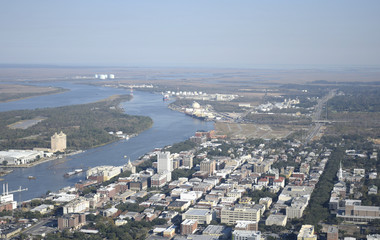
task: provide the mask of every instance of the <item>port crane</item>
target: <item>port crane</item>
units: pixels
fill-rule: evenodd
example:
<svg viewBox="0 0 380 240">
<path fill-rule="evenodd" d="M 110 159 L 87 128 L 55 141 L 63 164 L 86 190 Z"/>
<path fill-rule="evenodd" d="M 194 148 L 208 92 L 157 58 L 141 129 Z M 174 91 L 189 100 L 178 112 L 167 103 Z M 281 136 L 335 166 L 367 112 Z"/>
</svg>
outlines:
<svg viewBox="0 0 380 240">
<path fill-rule="evenodd" d="M 8 192 L 9 194 L 18 192 L 27 191 L 28 191 L 28 188 L 22 188 L 20 185 L 19 188 L 16 190 L 10 191 Z"/>
<path fill-rule="evenodd" d="M 2 194 L 3 196 L 14 193 L 19 192 L 27 191 L 29 189 L 27 188 L 22 188 L 21 186 L 17 189 L 12 191 L 8 191 L 8 183 L 4 184 L 3 185 L 3 192 Z"/>
</svg>

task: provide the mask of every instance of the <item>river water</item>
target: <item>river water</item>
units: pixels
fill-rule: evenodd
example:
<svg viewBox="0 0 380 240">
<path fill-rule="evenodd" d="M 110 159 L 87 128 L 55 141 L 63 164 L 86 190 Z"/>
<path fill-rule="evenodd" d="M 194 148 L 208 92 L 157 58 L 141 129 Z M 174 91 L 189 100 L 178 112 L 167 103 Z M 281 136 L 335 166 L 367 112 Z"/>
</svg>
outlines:
<svg viewBox="0 0 380 240">
<path fill-rule="evenodd" d="M 192 136 L 198 130 L 210 130 L 214 128 L 213 122 L 206 122 L 195 119 L 178 112 L 173 111 L 167 108 L 168 102 L 163 102 L 161 95 L 152 93 L 135 91 L 134 96 L 132 100 L 121 104 L 126 113 L 133 115 L 142 115 L 151 117 L 153 120 L 153 126 L 149 129 L 135 137 L 128 140 L 123 140 L 100 147 L 88 150 L 82 153 L 69 157 L 48 162 L 29 168 L 14 169 L 12 173 L 5 176 L 3 183 L 9 183 L 9 191 L 17 189 L 20 187 L 30 189 L 19 193 L 15 193 L 14 197 L 16 201 L 23 201 L 44 195 L 48 190 L 55 191 L 67 186 L 73 186 L 77 181 L 85 179 L 85 173 L 81 173 L 77 175 L 67 178 L 63 177 L 65 173 L 74 169 L 81 168 L 85 169 L 101 165 L 122 165 L 126 163 L 124 156 L 128 156 L 132 161 L 155 148 L 162 147 L 185 140 Z M 18 101 L 3 103 L 0 104 L 0 111 L 5 111 L 23 109 L 30 109 L 46 107 L 53 107 L 91 102 L 99 100 L 115 94 L 124 94 L 129 92 L 125 90 L 68 83 L 56 83 L 50 85 L 63 87 L 72 91 L 51 95 L 35 97 Z M 33 176 L 37 179 L 29 180 L 27 176 Z"/>
</svg>

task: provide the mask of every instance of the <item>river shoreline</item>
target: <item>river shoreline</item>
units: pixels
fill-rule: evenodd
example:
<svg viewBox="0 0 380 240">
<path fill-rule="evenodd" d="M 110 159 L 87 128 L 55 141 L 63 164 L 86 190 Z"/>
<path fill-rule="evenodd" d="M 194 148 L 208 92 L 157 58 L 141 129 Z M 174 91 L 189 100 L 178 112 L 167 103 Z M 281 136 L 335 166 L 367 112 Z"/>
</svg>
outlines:
<svg viewBox="0 0 380 240">
<path fill-rule="evenodd" d="M 129 139 L 130 138 L 138 136 L 138 134 L 132 134 L 131 136 L 130 134 L 128 139 L 122 138 L 117 139 L 113 141 L 108 142 L 85 150 L 77 150 L 77 151 L 61 155 L 48 158 L 43 158 L 37 161 L 30 163 L 26 164 L 14 165 L 9 165 L 7 166 L 1 165 L 0 168 L 6 169 L 10 169 L 15 168 L 15 169 L 20 168 L 30 168 L 38 165 L 43 163 L 57 160 L 66 158 L 67 157 L 71 157 L 84 152 L 87 150 L 89 150 L 108 145 L 116 142 L 123 141 L 128 141 Z M 13 170 L 5 172 L 1 173 L 0 172 L 0 177 L 5 176 L 8 174 L 13 172 Z"/>
<path fill-rule="evenodd" d="M 32 167 L 16 168 L 6 168 L 14 171 L 3 177 L 5 182 L 9 182 L 9 189 L 28 188 L 29 190 L 24 192 L 20 192 L 18 197 L 22 202 L 43 195 L 48 189 L 53 192 L 68 186 L 74 186 L 76 183 L 85 179 L 85 174 L 80 174 L 74 175 L 68 178 L 64 177 L 65 173 L 78 169 L 86 169 L 103 165 L 120 166 L 127 163 L 125 156 L 134 164 L 138 163 L 138 159 L 154 149 L 162 147 L 186 140 L 199 130 L 210 130 L 215 128 L 213 122 L 204 122 L 168 108 L 168 102 L 163 102 L 161 95 L 145 92 L 135 91 L 133 97 L 130 101 L 122 102 L 116 106 L 129 115 L 149 116 L 153 121 L 153 125 L 145 131 L 141 132 L 135 137 L 131 137 L 128 141 L 123 139 L 118 139 L 105 145 L 94 148 L 90 148 L 84 152 L 73 156 L 69 156 L 65 159 L 50 159 L 50 161 L 40 161 Z M 48 99 L 32 98 L 27 101 L 21 101 L 17 106 L 13 105 L 2 105 L 3 110 L 11 109 L 33 109 L 37 106 L 44 107 L 54 107 L 61 106 L 63 102 L 69 105 L 98 101 L 113 95 L 126 94 L 118 89 L 80 85 L 64 84 L 60 83 L 56 84 L 73 90 L 66 93 L 52 95 L 48 96 Z M 35 177 L 32 182 L 27 176 Z M 66 101 L 70 98 L 70 102 Z"/>
<path fill-rule="evenodd" d="M 15 98 L 11 98 L 4 100 L 0 100 L 0 103 L 8 103 L 10 102 L 23 100 L 28 99 L 35 97 L 44 96 L 53 95 L 63 93 L 71 90 L 67 89 L 65 89 L 57 88 L 57 90 L 52 92 L 43 92 L 37 93 L 34 95 L 27 96 Z M 26 86 L 28 85 L 24 85 L 22 86 Z"/>
<path fill-rule="evenodd" d="M 46 162 L 53 161 L 58 159 L 62 159 L 69 156 L 73 156 L 77 154 L 83 153 L 85 151 L 81 150 L 79 150 L 74 152 L 62 155 L 52 157 L 48 158 L 43 158 L 37 161 L 31 163 L 25 164 L 15 165 L 5 166 L 1 166 L 1 168 L 5 168 L 9 169 L 16 168 L 28 168 L 33 167 Z M 5 175 L 0 175 L 0 176 L 4 176 L 8 174 L 3 174 Z"/>
</svg>

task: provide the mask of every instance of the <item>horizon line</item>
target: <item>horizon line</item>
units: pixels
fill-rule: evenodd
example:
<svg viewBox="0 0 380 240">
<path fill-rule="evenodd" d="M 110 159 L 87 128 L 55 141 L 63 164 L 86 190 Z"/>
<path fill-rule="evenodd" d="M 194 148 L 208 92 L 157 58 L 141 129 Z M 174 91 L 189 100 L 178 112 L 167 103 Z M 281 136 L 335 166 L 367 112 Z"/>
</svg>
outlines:
<svg viewBox="0 0 380 240">
<path fill-rule="evenodd" d="M 333 68 L 379 68 L 380 70 L 380 65 L 368 64 L 255 64 L 249 67 L 248 66 L 242 67 L 230 66 L 232 67 L 224 66 L 226 67 L 220 66 L 177 66 L 147 65 L 128 65 L 130 66 L 122 65 L 101 65 L 79 64 L 51 64 L 37 63 L 39 64 L 31 63 L 0 63 L 0 68 L 160 68 L 164 69 L 177 68 L 200 69 L 264 69 L 291 69 L 295 70 L 300 69 L 310 69 Z"/>
</svg>

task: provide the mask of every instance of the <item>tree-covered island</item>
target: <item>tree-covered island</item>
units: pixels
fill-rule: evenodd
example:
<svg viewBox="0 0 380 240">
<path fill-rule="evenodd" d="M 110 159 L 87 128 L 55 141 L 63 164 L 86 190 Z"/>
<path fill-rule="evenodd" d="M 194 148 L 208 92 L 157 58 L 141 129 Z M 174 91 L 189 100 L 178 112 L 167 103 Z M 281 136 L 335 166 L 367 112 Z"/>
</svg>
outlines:
<svg viewBox="0 0 380 240">
<path fill-rule="evenodd" d="M 29 110 L 19 110 L 0 113 L 0 150 L 17 149 L 31 149 L 37 147 L 50 147 L 50 138 L 56 131 L 63 131 L 67 136 L 67 146 L 68 150 L 87 149 L 112 142 L 119 138 L 114 134 L 108 132 L 114 132 L 121 131 L 125 134 L 130 135 L 137 134 L 151 127 L 153 123 L 151 118 L 143 116 L 133 116 L 124 113 L 123 109 L 119 107 L 120 103 L 131 99 L 131 95 L 118 95 L 93 103 L 52 108 L 48 108 Z M 15 127 L 15 123 L 19 123 L 27 120 L 40 119 L 36 124 L 26 127 Z"/>
</svg>

